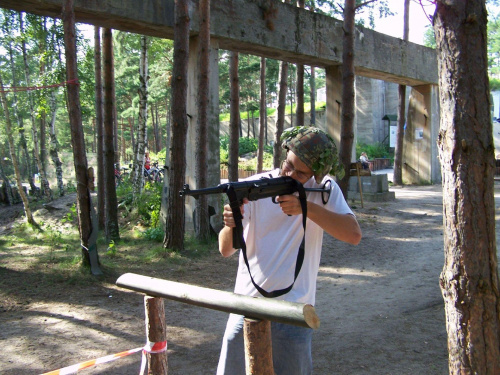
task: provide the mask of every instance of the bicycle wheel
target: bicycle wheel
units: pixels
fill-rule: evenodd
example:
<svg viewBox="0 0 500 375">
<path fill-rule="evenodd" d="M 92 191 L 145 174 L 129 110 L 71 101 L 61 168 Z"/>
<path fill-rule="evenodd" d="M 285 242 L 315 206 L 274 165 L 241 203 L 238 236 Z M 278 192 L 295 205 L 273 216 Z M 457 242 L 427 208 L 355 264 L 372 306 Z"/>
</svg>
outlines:
<svg viewBox="0 0 500 375">
<path fill-rule="evenodd" d="M 155 177 L 155 181 L 159 183 L 162 183 L 163 179 L 163 170 L 158 170 Z"/>
</svg>

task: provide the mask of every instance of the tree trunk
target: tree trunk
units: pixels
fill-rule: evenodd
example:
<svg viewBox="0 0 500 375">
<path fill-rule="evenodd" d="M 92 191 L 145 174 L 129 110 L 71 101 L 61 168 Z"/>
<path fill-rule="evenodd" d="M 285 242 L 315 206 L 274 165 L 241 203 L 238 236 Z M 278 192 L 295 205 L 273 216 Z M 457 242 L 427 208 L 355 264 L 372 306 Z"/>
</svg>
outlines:
<svg viewBox="0 0 500 375">
<path fill-rule="evenodd" d="M 54 91 L 52 91 L 50 100 L 51 120 L 49 129 L 50 133 L 50 144 L 49 153 L 51 157 L 53 163 L 56 169 L 56 176 L 59 196 L 64 196 L 64 189 L 63 176 L 62 163 L 60 160 L 58 153 L 59 149 L 59 145 L 55 131 L 55 124 L 57 112 L 57 104 Z"/>
<path fill-rule="evenodd" d="M 77 65 L 76 37 L 74 12 L 72 0 L 66 0 L 63 6 L 62 16 L 63 20 L 65 48 L 67 80 L 68 108 L 71 132 L 71 139 L 73 152 L 77 191 L 77 209 L 79 221 L 79 228 L 82 250 L 82 260 L 85 267 L 90 266 L 92 271 L 92 264 L 91 257 L 98 260 L 96 243 L 97 233 L 91 238 L 91 234 L 93 230 L 91 214 L 92 206 L 90 192 L 88 186 L 88 170 L 82 122 L 78 82 Z M 90 254 L 91 251 L 95 251 L 95 254 Z"/>
<path fill-rule="evenodd" d="M 38 190 L 34 182 L 33 171 L 31 165 L 31 156 L 27 146 L 27 144 L 22 116 L 20 115 L 18 110 L 17 95 L 15 91 L 13 93 L 13 102 L 11 107 L 14 112 L 14 116 L 16 120 L 19 131 L 19 142 L 26 159 L 27 173 L 31 191 L 36 195 L 38 194 Z M 18 84 L 16 69 L 12 45 L 10 39 L 8 45 L 9 60 L 11 68 L 12 76 L 12 86 L 16 87 Z M 11 34 L 12 31 L 8 22 L 6 22 L 5 26 L 7 34 Z"/>
<path fill-rule="evenodd" d="M 172 115 L 173 119 L 171 156 L 170 183 L 168 194 L 168 210 L 164 243 L 164 247 L 176 250 L 182 250 L 185 230 L 185 212 L 184 199 L 178 194 L 184 184 L 186 168 L 186 152 L 187 130 L 188 125 L 186 108 L 187 100 L 188 74 L 187 76 L 189 47 L 189 25 L 190 21 L 187 0 L 175 0 L 174 48 L 174 57 L 172 91 Z"/>
<path fill-rule="evenodd" d="M 445 1 L 437 1 L 434 22 L 438 60 L 441 123 L 438 144 L 443 184 L 444 240 L 445 263 L 440 279 L 440 283 L 445 305 L 448 338 L 449 374 L 500 374 L 500 302 L 495 230 L 495 205 L 493 193 L 495 162 L 490 105 L 487 56 L 487 13 L 484 1 L 461 0 Z"/>
<path fill-rule="evenodd" d="M 264 139 L 266 120 L 267 115 L 266 102 L 266 84 L 265 80 L 266 76 L 266 62 L 265 57 L 261 57 L 260 82 L 260 112 L 259 116 L 260 122 L 258 144 L 257 167 L 257 172 L 260 173 L 263 171 L 263 163 L 264 143 Z"/>
<path fill-rule="evenodd" d="M 287 92 L 288 88 L 288 63 L 283 61 L 280 66 L 280 82 L 278 98 L 277 120 L 274 141 L 273 164 L 274 168 L 279 168 L 281 163 L 283 151 L 280 138 L 284 128 L 285 119 L 286 113 L 285 114 Z"/>
<path fill-rule="evenodd" d="M 29 224 L 37 227 L 38 226 L 33 217 L 29 204 L 28 198 L 23 189 L 21 176 L 20 174 L 18 161 L 15 152 L 15 148 L 14 141 L 12 133 L 12 129 L 9 112 L 9 107 L 4 89 L 3 79 L 0 74 L 0 90 L 1 94 L 0 96 L 4 113 L 6 130 L 8 140 L 10 155 L 14 169 L 18 191 L 22 200 L 27 221 Z"/>
<path fill-rule="evenodd" d="M 103 48 L 104 74 L 104 101 L 103 124 L 104 175 L 105 189 L 105 231 L 107 241 L 117 241 L 120 237 L 119 232 L 116 187 L 115 176 L 114 172 L 115 168 L 114 129 L 114 125 L 115 121 L 114 116 L 115 113 L 114 108 L 115 98 L 113 94 L 114 76 L 114 57 L 112 35 L 112 30 L 108 28 L 103 28 Z"/>
<path fill-rule="evenodd" d="M 140 86 L 139 91 L 139 123 L 137 137 L 137 148 L 134 159 L 133 176 L 133 199 L 137 200 L 142 190 L 144 183 L 144 172 L 145 154 L 147 143 L 147 110 L 148 88 L 148 58 L 147 54 L 148 50 L 148 38 L 145 36 L 141 36 L 141 51 L 139 75 Z"/>
<path fill-rule="evenodd" d="M 152 104 L 150 108 L 151 108 L 151 116 L 153 128 L 153 141 L 155 153 L 156 153 L 160 152 L 161 148 L 160 135 L 159 129 L 160 123 L 159 125 L 158 110 L 158 105 L 156 104 Z"/>
<path fill-rule="evenodd" d="M 296 73 L 297 77 L 296 82 L 296 122 L 297 126 L 308 125 L 305 122 L 304 97 L 304 64 L 297 64 L 296 67 L 297 68 Z M 297 2 L 299 8 L 304 9 L 305 7 L 305 0 L 298 0 Z"/>
<path fill-rule="evenodd" d="M 120 159 L 121 161 L 120 166 L 124 164 L 127 159 L 126 154 L 126 148 L 125 129 L 125 124 L 123 116 L 121 119 L 121 128 L 120 126 L 121 132 L 121 144 L 120 142 L 121 149 L 120 147 L 121 155 Z"/>
<path fill-rule="evenodd" d="M 97 137 L 97 167 L 98 171 L 97 176 L 97 183 L 98 187 L 97 192 L 98 201 L 97 208 L 99 230 L 105 230 L 105 177 L 104 154 L 104 145 L 103 104 L 102 62 L 101 49 L 100 27 L 94 25 L 94 54 L 95 88 L 95 102 Z"/>
<path fill-rule="evenodd" d="M 355 25 L 355 0 L 345 0 L 343 16 L 344 20 L 343 27 L 343 44 L 342 67 L 342 105 L 341 128 L 341 136 L 339 156 L 340 161 L 346 172 L 344 176 L 338 183 L 343 195 L 347 200 L 347 192 L 349 180 L 349 169 L 352 157 L 352 150 L 354 139 L 354 108 L 355 94 L 354 47 Z"/>
<path fill-rule="evenodd" d="M 44 166 L 42 165 L 41 156 L 39 149 L 38 133 L 37 131 L 33 96 L 31 91 L 27 91 L 32 127 L 32 138 L 34 150 L 34 156 L 40 178 L 41 190 L 47 201 L 52 201 L 52 192 L 48 181 L 46 175 Z M 27 58 L 26 46 L 26 42 L 23 37 L 21 42 L 23 59 L 25 76 L 27 86 L 31 86 L 31 83 Z M 45 130 L 44 122 L 45 120 L 45 111 L 43 111 L 43 115 L 41 117 L 41 132 Z M 20 31 L 21 35 L 24 35 L 23 19 L 21 14 L 20 16 Z M 42 78 L 45 70 L 43 60 L 41 63 Z"/>
<path fill-rule="evenodd" d="M 131 140 L 131 149 L 134 150 L 136 149 L 136 145 L 134 133 L 134 121 L 133 117 L 129 117 L 128 120 L 130 132 Z"/>
<path fill-rule="evenodd" d="M 310 103 L 311 107 L 310 110 L 310 125 L 312 126 L 316 126 L 316 113 L 315 109 L 316 103 L 316 96 L 315 75 L 315 67 L 311 66 L 310 87 Z"/>
<path fill-rule="evenodd" d="M 406 120 L 406 85 L 398 85 L 398 120 L 396 134 L 396 140 L 394 162 L 394 185 L 403 185 L 402 174 L 403 153 L 404 127 Z M 405 0 L 404 7 L 404 25 L 403 40 L 408 42 L 409 32 L 409 14 L 410 0 Z"/>
<path fill-rule="evenodd" d="M 230 138 L 228 150 L 229 154 L 228 159 L 228 180 L 232 182 L 238 181 L 238 160 L 240 120 L 239 91 L 239 77 L 238 73 L 239 59 L 239 53 L 231 51 L 230 54 L 229 68 L 231 97 L 230 102 L 230 123 L 229 138 Z"/>
<path fill-rule="evenodd" d="M 15 203 L 11 184 L 5 173 L 4 168 L 4 159 L 0 157 L 0 177 L 3 181 L 1 188 L 5 187 L 6 193 L 6 197 L 8 205 L 11 206 Z M 2 146 L 1 148 L 0 146 L 0 155 L 4 155 L 5 153 Z"/>
<path fill-rule="evenodd" d="M 199 4 L 200 22 L 199 28 L 200 32 L 199 37 L 199 75 L 198 100 L 198 130 L 196 136 L 196 141 L 195 164 L 197 184 L 198 188 L 202 188 L 207 187 L 208 175 L 207 164 L 208 166 L 208 102 L 209 80 L 209 58 L 210 36 L 210 0 L 200 0 Z M 202 195 L 195 201 L 195 232 L 198 240 L 202 241 L 206 241 L 211 237 L 210 224 L 210 217 L 208 207 L 208 195 Z"/>
</svg>

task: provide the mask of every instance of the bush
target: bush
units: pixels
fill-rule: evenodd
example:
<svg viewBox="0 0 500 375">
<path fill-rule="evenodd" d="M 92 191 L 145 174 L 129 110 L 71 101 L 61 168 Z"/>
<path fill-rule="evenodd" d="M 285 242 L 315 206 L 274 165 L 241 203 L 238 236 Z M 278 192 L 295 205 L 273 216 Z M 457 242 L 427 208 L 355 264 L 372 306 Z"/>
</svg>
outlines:
<svg viewBox="0 0 500 375">
<path fill-rule="evenodd" d="M 258 149 L 258 139 L 241 137 L 239 139 L 239 156 L 251 153 L 255 153 Z M 226 135 L 220 137 L 220 163 L 227 166 L 228 160 L 228 153 L 229 137 Z M 273 168 L 273 148 L 269 145 L 264 145 L 263 167 L 265 170 L 269 170 Z M 240 163 L 240 168 L 246 170 L 252 170 L 252 171 L 257 169 L 257 158 L 255 157 L 243 163 Z"/>
<path fill-rule="evenodd" d="M 258 139 L 241 137 L 239 139 L 239 146 L 238 155 L 240 156 L 252 152 L 257 151 L 258 147 Z M 229 136 L 225 135 L 220 137 L 220 144 L 221 164 L 223 159 L 224 154 L 227 163 L 227 159 L 229 144 Z"/>
<path fill-rule="evenodd" d="M 391 151 L 389 146 L 379 142 L 374 144 L 368 145 L 370 144 L 360 143 L 356 144 L 356 159 L 358 160 L 360 156 L 363 151 L 367 153 L 369 159 L 380 158 L 388 158 L 392 160 L 394 157 L 393 152 Z"/>
</svg>

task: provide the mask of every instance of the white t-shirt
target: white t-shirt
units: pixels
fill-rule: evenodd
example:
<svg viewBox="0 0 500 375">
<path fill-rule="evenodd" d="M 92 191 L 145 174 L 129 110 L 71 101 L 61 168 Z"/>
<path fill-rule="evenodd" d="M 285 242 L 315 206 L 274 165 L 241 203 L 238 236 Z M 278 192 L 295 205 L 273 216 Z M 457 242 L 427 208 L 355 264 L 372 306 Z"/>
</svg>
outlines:
<svg viewBox="0 0 500 375">
<path fill-rule="evenodd" d="M 250 202 L 244 206 L 243 226 L 249 264 L 254 281 L 262 288 L 268 292 L 285 288 L 293 282 L 298 250 L 303 237 L 302 215 L 289 216 L 283 213 L 279 205 L 272 202 L 272 197 Z M 314 305 L 315 301 L 316 281 L 319 268 L 323 238 L 323 229 L 307 218 L 306 228 L 305 253 L 303 265 L 291 291 L 277 298 L 283 300 L 294 302 L 306 303 Z M 240 251 L 238 271 L 234 293 L 252 296 L 261 296 L 250 280 L 247 267 L 244 261 L 242 252 Z M 326 205 L 327 209 L 341 214 L 353 214 L 343 197 L 340 188 L 332 179 L 330 198 Z M 306 192 L 308 201 L 323 205 L 321 192 Z M 307 188 L 321 188 L 330 177 L 326 175 L 321 184 L 317 184 L 313 177 L 303 185 Z M 265 177 L 279 177 L 279 169 L 273 171 L 253 176 L 249 180 Z"/>
</svg>

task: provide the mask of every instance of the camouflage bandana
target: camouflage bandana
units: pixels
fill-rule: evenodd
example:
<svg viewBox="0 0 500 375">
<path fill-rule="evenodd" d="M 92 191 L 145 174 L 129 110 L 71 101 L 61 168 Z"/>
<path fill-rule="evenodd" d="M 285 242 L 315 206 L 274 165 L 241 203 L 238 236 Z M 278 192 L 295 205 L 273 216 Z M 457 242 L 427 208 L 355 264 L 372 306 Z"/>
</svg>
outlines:
<svg viewBox="0 0 500 375">
<path fill-rule="evenodd" d="M 303 163 L 314 172 L 315 181 L 319 184 L 328 173 L 340 179 L 344 176 L 344 171 L 343 167 L 339 162 L 337 148 L 332 138 L 326 133 L 318 128 L 312 127 L 299 126 L 289 128 L 283 131 L 281 139 L 283 148 L 291 151 L 300 158 Z"/>
</svg>

